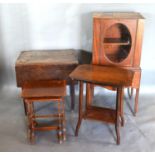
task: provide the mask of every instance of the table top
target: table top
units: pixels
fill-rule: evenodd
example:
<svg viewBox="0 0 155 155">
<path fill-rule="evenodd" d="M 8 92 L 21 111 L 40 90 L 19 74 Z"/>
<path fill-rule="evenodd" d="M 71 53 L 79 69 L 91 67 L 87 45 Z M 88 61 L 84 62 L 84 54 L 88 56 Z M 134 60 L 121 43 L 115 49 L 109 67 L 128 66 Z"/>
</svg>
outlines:
<svg viewBox="0 0 155 155">
<path fill-rule="evenodd" d="M 24 65 L 46 65 L 51 64 L 58 65 L 65 64 L 63 65 L 74 64 L 78 64 L 78 55 L 76 51 L 71 49 L 67 49 L 69 50 L 37 50 L 25 51 L 21 52 L 21 53 L 18 58 L 16 62 L 16 66 Z"/>
<path fill-rule="evenodd" d="M 69 75 L 72 79 L 81 81 L 88 82 L 96 84 L 115 86 L 131 86 L 133 78 L 134 78 L 134 71 L 127 69 L 125 69 L 117 67 L 111 67 L 92 65 L 80 65 Z"/>
<path fill-rule="evenodd" d="M 66 81 L 64 80 L 53 80 L 49 81 L 43 81 L 37 82 L 33 81 L 31 82 L 25 83 L 23 87 L 21 96 L 25 98 L 44 97 L 61 97 L 66 95 Z"/>
<path fill-rule="evenodd" d="M 79 63 L 79 56 L 77 51 L 72 49 L 64 49 L 66 50 L 60 49 L 62 50 L 37 50 L 25 51 L 21 52 L 16 62 L 15 66 L 16 76 L 17 86 L 19 87 L 23 87 L 24 83 L 27 81 L 31 82 L 32 81 L 52 80 L 67 80 L 67 83 L 71 82 L 70 81 L 69 74 L 76 68 Z"/>
</svg>

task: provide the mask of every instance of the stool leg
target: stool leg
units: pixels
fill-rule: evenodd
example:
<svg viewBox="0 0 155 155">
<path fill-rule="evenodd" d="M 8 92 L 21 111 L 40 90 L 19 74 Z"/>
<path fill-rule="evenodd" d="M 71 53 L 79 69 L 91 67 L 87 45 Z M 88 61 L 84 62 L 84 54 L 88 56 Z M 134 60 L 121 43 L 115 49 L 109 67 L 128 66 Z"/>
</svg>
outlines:
<svg viewBox="0 0 155 155">
<path fill-rule="evenodd" d="M 62 123 L 61 118 L 62 120 L 61 115 L 61 105 L 59 100 L 58 103 L 58 117 L 59 115 L 58 120 L 58 138 L 60 145 L 62 142 Z"/>
<path fill-rule="evenodd" d="M 134 110 L 134 116 L 136 116 L 136 114 L 138 111 L 138 105 L 139 93 L 139 88 L 137 88 L 136 91 L 135 101 Z"/>
<path fill-rule="evenodd" d="M 62 99 L 62 112 L 63 115 L 62 118 L 63 116 L 62 121 L 63 135 L 63 140 L 66 141 L 66 124 L 65 111 L 65 106 L 64 99 Z"/>
<path fill-rule="evenodd" d="M 116 116 L 115 127 L 117 138 L 117 145 L 121 144 L 120 143 L 120 128 L 119 115 L 120 112 L 118 111 L 120 111 L 121 97 L 122 88 L 120 86 L 118 89 L 117 87 L 117 92 L 116 105 Z"/>
<path fill-rule="evenodd" d="M 83 97 L 83 83 L 84 82 L 80 81 L 80 87 L 79 100 L 79 115 L 78 122 L 76 127 L 75 136 L 78 136 L 78 132 L 82 121 L 82 114 L 83 116 L 82 111 Z"/>
</svg>

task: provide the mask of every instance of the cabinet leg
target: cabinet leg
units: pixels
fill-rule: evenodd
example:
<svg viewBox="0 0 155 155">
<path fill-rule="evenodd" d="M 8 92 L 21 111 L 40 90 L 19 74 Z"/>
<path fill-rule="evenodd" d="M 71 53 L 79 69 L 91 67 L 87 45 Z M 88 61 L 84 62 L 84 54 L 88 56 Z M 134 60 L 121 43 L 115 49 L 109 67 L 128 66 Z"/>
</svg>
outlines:
<svg viewBox="0 0 155 155">
<path fill-rule="evenodd" d="M 78 136 L 78 133 L 82 120 L 83 115 L 82 117 L 83 113 L 82 115 L 83 112 L 82 111 L 83 99 L 83 83 L 84 82 L 80 81 L 80 86 L 79 99 L 79 117 L 78 115 L 79 119 L 78 117 L 78 122 L 76 127 L 75 136 Z"/>
<path fill-rule="evenodd" d="M 71 80 L 70 88 L 71 102 L 71 110 L 74 110 L 75 104 L 75 84 L 74 80 Z"/>
<path fill-rule="evenodd" d="M 120 88 L 117 88 L 117 92 L 116 105 L 116 116 L 115 127 L 117 139 L 117 145 L 121 144 L 120 143 L 120 124 L 119 120 L 120 108 L 121 101 L 122 91 L 122 87 L 118 87 Z"/>
<path fill-rule="evenodd" d="M 121 101 L 120 106 L 120 114 L 121 122 L 121 126 L 124 126 L 124 90 L 123 87 L 121 92 L 120 99 L 120 103 Z"/>
<path fill-rule="evenodd" d="M 134 88 L 130 88 L 132 87 L 128 88 L 127 89 L 129 98 L 131 99 L 133 96 L 133 92 Z"/>
<path fill-rule="evenodd" d="M 134 110 L 134 116 L 136 116 L 136 114 L 138 111 L 138 106 L 139 94 L 139 88 L 137 88 L 136 91 L 135 101 Z"/>
</svg>

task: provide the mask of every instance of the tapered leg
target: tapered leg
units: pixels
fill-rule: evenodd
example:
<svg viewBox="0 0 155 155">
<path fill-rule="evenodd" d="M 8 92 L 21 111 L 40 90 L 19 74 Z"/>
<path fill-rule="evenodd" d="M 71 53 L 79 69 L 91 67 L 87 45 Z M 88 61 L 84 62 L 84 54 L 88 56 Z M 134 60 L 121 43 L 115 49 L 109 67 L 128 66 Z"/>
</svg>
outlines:
<svg viewBox="0 0 155 155">
<path fill-rule="evenodd" d="M 133 94 L 133 92 L 134 88 L 130 87 L 128 89 L 127 87 L 128 93 L 128 95 L 130 99 L 132 98 Z"/>
<path fill-rule="evenodd" d="M 75 136 L 78 136 L 78 133 L 82 120 L 83 111 L 82 113 L 83 98 L 83 83 L 84 82 L 80 81 L 80 86 L 79 99 L 79 117 L 78 115 L 79 119 L 78 117 L 78 122 L 76 127 Z"/>
<path fill-rule="evenodd" d="M 120 99 L 120 114 L 121 122 L 121 126 L 124 126 L 124 91 L 123 87 L 121 91 L 120 94 L 121 92 Z"/>
<path fill-rule="evenodd" d="M 121 144 L 120 143 L 120 126 L 119 117 L 120 111 L 121 97 L 122 89 L 123 88 L 119 87 L 118 86 L 117 91 L 116 106 L 116 116 L 115 127 L 117 139 L 117 145 Z"/>
<path fill-rule="evenodd" d="M 137 88 L 136 91 L 135 101 L 134 110 L 134 116 L 136 116 L 136 114 L 138 111 L 138 106 L 139 94 L 139 88 Z"/>
<path fill-rule="evenodd" d="M 74 110 L 75 104 L 75 84 L 74 80 L 71 80 L 70 88 L 71 102 L 71 110 Z"/>
</svg>

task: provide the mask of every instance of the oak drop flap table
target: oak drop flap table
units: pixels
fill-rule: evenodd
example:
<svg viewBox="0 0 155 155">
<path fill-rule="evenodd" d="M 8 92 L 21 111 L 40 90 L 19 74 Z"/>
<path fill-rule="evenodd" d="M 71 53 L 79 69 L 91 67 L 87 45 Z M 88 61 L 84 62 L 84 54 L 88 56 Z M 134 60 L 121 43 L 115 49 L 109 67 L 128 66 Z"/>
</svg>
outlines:
<svg viewBox="0 0 155 155">
<path fill-rule="evenodd" d="M 20 54 L 16 62 L 16 67 L 15 65 L 16 73 L 17 86 L 22 88 L 25 84 L 26 81 L 26 83 L 36 81 L 57 80 L 67 80 L 67 84 L 71 85 L 70 86 L 71 98 L 71 105 L 73 110 L 74 106 L 74 85 L 73 81 L 69 78 L 69 74 L 77 67 L 78 63 L 78 56 L 77 51 L 70 49 L 66 50 L 40 50 L 24 51 Z"/>
</svg>

